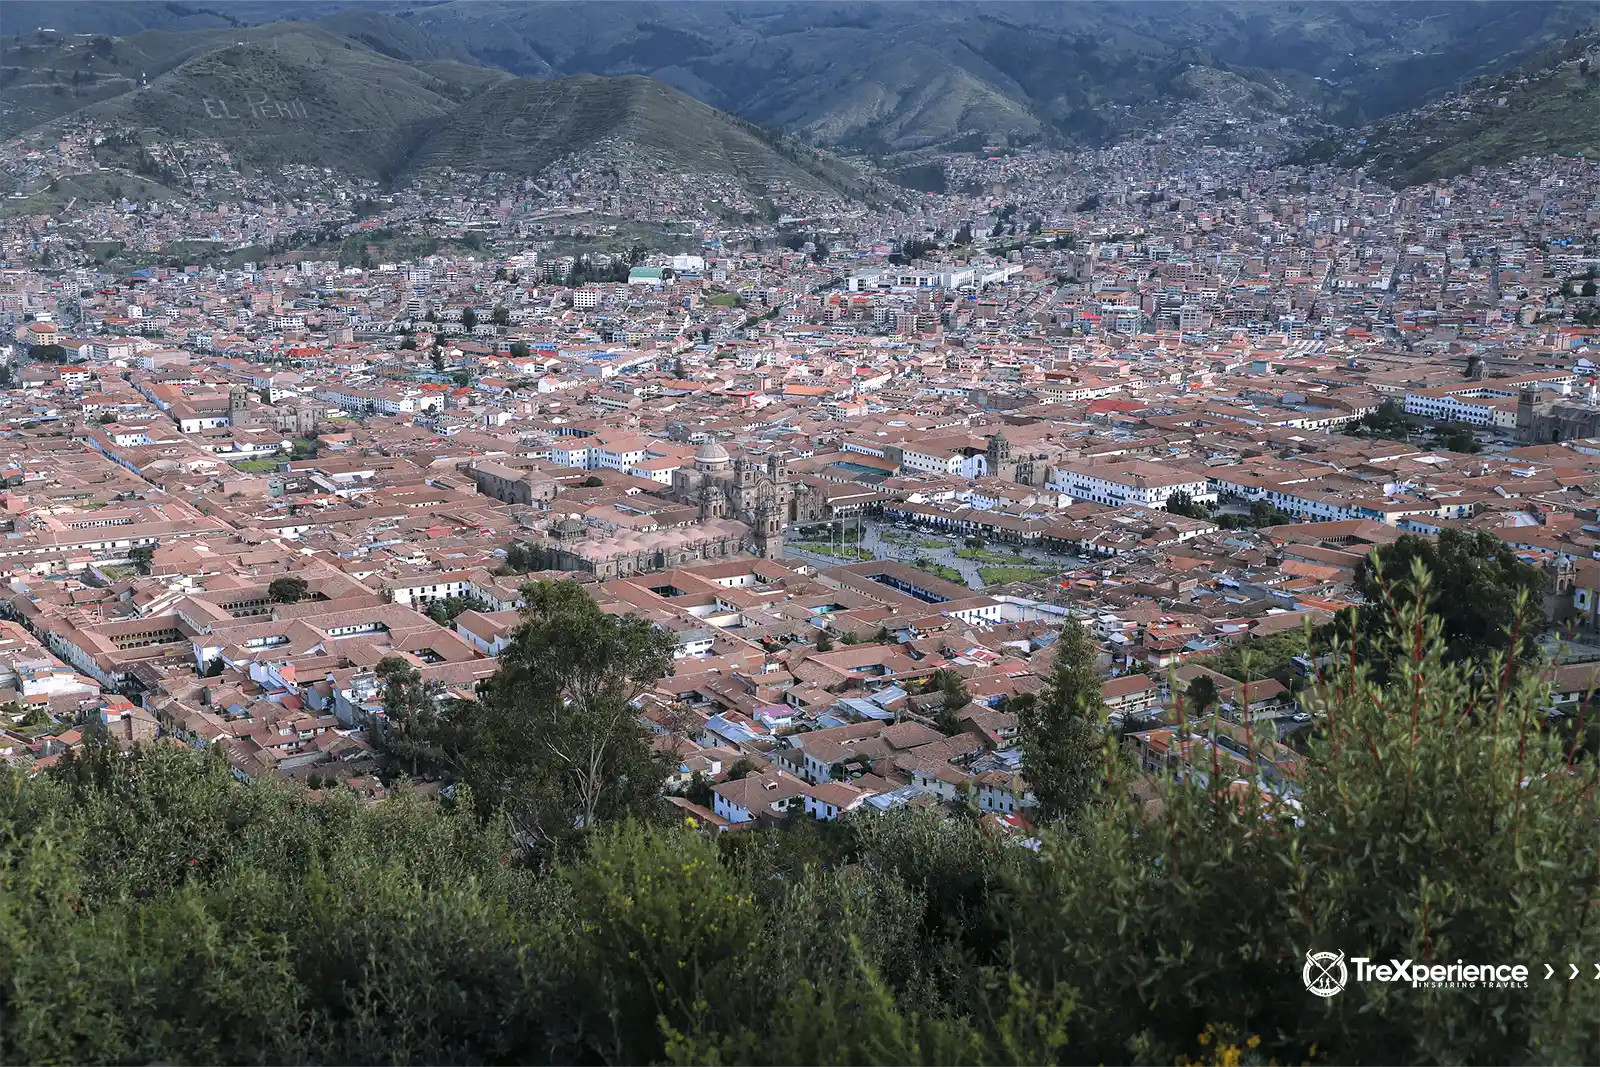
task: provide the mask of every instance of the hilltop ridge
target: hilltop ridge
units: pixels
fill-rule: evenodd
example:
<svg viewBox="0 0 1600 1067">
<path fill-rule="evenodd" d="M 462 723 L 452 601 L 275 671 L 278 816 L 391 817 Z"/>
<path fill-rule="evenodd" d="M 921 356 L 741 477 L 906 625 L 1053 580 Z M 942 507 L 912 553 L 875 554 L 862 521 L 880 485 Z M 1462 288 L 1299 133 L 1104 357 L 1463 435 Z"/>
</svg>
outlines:
<svg viewBox="0 0 1600 1067">
<path fill-rule="evenodd" d="M 63 39 L 40 46 L 12 43 L 4 52 L 6 62 L 29 61 L 33 74 L 0 88 L 0 131 L 11 135 L 63 123 L 83 123 L 219 145 L 246 171 L 261 172 L 289 165 L 321 167 L 384 184 L 404 184 L 443 170 L 535 177 L 558 161 L 599 168 L 645 165 L 732 182 L 732 200 L 748 211 L 775 189 L 806 189 L 849 196 L 865 195 L 866 182 L 852 166 L 785 136 L 722 112 L 668 85 L 639 75 L 578 77 L 539 82 L 462 61 L 453 47 L 425 48 L 426 37 L 402 22 L 400 35 L 379 38 L 368 30 L 374 20 L 346 12 L 319 23 L 278 23 L 255 28 L 202 30 L 179 34 L 151 30 L 126 38 Z M 347 28 L 364 39 L 345 37 L 330 27 Z"/>
<path fill-rule="evenodd" d="M 1393 185 L 1413 185 L 1532 155 L 1600 155 L 1600 34 L 1584 34 L 1550 47 L 1514 70 L 1479 79 L 1458 93 L 1313 146 L 1301 158 L 1367 168 L 1375 176 Z"/>
</svg>

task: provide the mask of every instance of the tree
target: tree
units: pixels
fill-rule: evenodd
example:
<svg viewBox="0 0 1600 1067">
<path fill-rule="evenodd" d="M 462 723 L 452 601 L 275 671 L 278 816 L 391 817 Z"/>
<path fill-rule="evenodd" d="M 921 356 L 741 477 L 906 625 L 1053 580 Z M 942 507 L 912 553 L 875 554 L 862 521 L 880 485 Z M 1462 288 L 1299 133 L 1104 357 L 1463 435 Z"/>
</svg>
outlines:
<svg viewBox="0 0 1600 1067">
<path fill-rule="evenodd" d="M 1595 759 L 1546 726 L 1549 688 L 1535 671 L 1509 680 L 1453 661 L 1424 596 L 1399 606 L 1381 643 L 1405 650 L 1385 680 L 1335 635 L 1329 672 L 1301 698 L 1317 723 L 1285 795 L 1265 776 L 1231 773 L 1211 743 L 1173 750 L 1186 774 L 1127 777 L 1112 758 L 1094 761 L 1103 787 L 1071 827 L 1034 830 L 1039 852 L 1006 844 L 967 821 L 914 810 L 718 836 L 686 820 L 618 820 L 586 834 L 586 849 L 539 864 L 518 861 L 527 840 L 458 777 L 453 800 L 431 803 L 402 786 L 380 805 L 341 787 L 318 797 L 267 774 L 243 786 L 223 754 L 161 744 L 121 752 L 93 717 L 82 745 L 40 774 L 0 767 L 0 1062 L 1167 1063 L 1591 1062 L 1600 1020 L 1600 987 L 1565 979 L 1567 960 L 1587 966 L 1600 950 L 1600 847 Z M 1431 984 L 1355 977 L 1334 997 L 1312 997 L 1301 982 L 1310 951 L 1421 965 L 1525 965 L 1530 981 Z M 1227 745 L 1246 753 L 1272 744 L 1239 727 Z M 406 664 L 384 672 L 411 685 Z M 1542 960 L 1564 977 L 1544 983 Z"/>
<path fill-rule="evenodd" d="M 1596 296 L 1597 292 L 1597 283 L 1593 278 L 1585 281 L 1581 288 L 1581 296 L 1588 298 L 1592 298 Z"/>
<path fill-rule="evenodd" d="M 937 726 L 942 732 L 952 735 L 960 733 L 962 729 L 958 713 L 972 701 L 964 679 L 959 672 L 949 668 L 940 668 L 929 676 L 928 691 L 937 691 L 942 694 L 943 699 L 938 716 Z"/>
<path fill-rule="evenodd" d="M 129 552 L 129 562 L 137 568 L 140 574 L 149 575 L 152 571 L 154 546 L 144 545 L 132 548 Z"/>
<path fill-rule="evenodd" d="M 493 310 L 491 317 L 492 324 L 499 327 L 507 327 L 510 323 L 510 313 L 508 309 L 502 305 L 496 305 Z"/>
<path fill-rule="evenodd" d="M 1508 546 L 1488 532 L 1470 533 L 1445 528 L 1436 539 L 1409 534 L 1376 549 L 1355 568 L 1355 587 L 1366 602 L 1353 621 L 1373 670 L 1384 674 L 1392 665 L 1396 650 L 1382 643 L 1398 607 L 1425 596 L 1429 610 L 1437 616 L 1449 659 L 1456 664 L 1469 659 L 1486 666 L 1495 653 L 1526 662 L 1537 654 L 1536 637 L 1544 622 L 1542 597 L 1550 581 L 1541 567 L 1520 561 Z M 1424 585 L 1417 574 L 1419 566 L 1427 577 Z"/>
<path fill-rule="evenodd" d="M 1392 399 L 1386 399 L 1373 411 L 1346 426 L 1345 433 L 1354 436 L 1369 435 L 1387 439 L 1404 440 L 1408 438 L 1414 422 L 1401 405 Z"/>
<path fill-rule="evenodd" d="M 1471 430 L 1464 427 L 1441 427 L 1435 434 L 1435 444 L 1449 451 L 1465 454 L 1475 454 L 1482 451 L 1482 446 L 1477 437 Z"/>
<path fill-rule="evenodd" d="M 581 483 L 581 487 L 586 488 L 597 488 L 604 486 L 604 481 L 599 475 L 590 475 Z"/>
<path fill-rule="evenodd" d="M 415 351 L 418 347 L 417 343 L 412 336 L 407 336 L 402 339 L 399 346 L 399 350 L 404 351 Z"/>
<path fill-rule="evenodd" d="M 476 310 L 469 306 L 464 310 L 461 321 L 464 330 L 469 333 L 473 332 L 478 322 Z"/>
<path fill-rule="evenodd" d="M 435 347 L 431 353 L 431 363 L 436 374 L 444 374 L 446 367 L 446 361 L 444 352 L 442 347 Z"/>
<path fill-rule="evenodd" d="M 606 614 L 575 582 L 540 581 L 524 587 L 525 619 L 500 657 L 498 671 L 481 685 L 476 702 L 463 702 L 450 725 L 459 754 L 454 763 L 484 812 L 505 809 L 521 841 L 543 850 L 560 849 L 588 830 L 628 817 L 649 815 L 656 810 L 669 758 L 655 755 L 632 701 L 671 670 L 673 639 L 641 617 Z"/>
<path fill-rule="evenodd" d="M 969 222 L 963 222 L 956 232 L 953 241 L 954 245 L 958 246 L 966 246 L 972 244 L 973 240 L 973 234 L 971 226 Z"/>
<path fill-rule="evenodd" d="M 1169 513 L 1196 519 L 1208 519 L 1210 514 L 1209 509 L 1203 505 L 1195 502 L 1191 494 L 1183 491 L 1177 491 L 1168 496 L 1164 509 Z"/>
<path fill-rule="evenodd" d="M 832 639 L 829 633 L 826 629 L 819 629 L 815 643 L 815 648 L 818 653 L 825 653 L 830 651 L 834 648 Z"/>
<path fill-rule="evenodd" d="M 1299 679 L 1294 663 L 1296 657 L 1309 655 L 1315 647 L 1322 648 L 1320 644 L 1314 645 L 1305 629 L 1297 628 L 1247 640 L 1230 648 L 1208 664 L 1215 671 L 1230 678 L 1246 681 L 1274 678 L 1287 686 Z"/>
<path fill-rule="evenodd" d="M 1332 999 L 1308 997 L 1299 979 L 1311 950 L 1428 965 L 1539 956 L 1542 946 L 1581 942 L 1590 956 L 1600 944 L 1596 915 L 1570 904 L 1600 883 L 1600 846 L 1586 822 L 1596 811 L 1593 762 L 1575 770 L 1560 739 L 1542 728 L 1547 690 L 1532 675 L 1514 683 L 1453 664 L 1440 622 L 1419 597 L 1399 606 L 1381 643 L 1405 649 L 1385 682 L 1347 645 L 1333 649 L 1331 674 L 1301 699 L 1318 721 L 1293 807 L 1249 779 L 1222 773 L 1168 781 L 1156 816 L 1124 792 L 1075 842 L 1047 839 L 1050 862 L 1022 866 L 1017 899 L 1036 902 L 1010 928 L 1017 981 L 1082 990 L 1081 1010 L 1065 1027 L 1073 1058 L 1080 1061 L 1339 1062 L 1484 1062 L 1525 1058 L 1531 1046 L 1559 1060 L 1591 1041 L 1600 1001 L 1590 988 L 1534 993 L 1542 971 L 1530 961 L 1528 987 L 1411 988 L 1384 981 L 1352 981 Z"/>
<path fill-rule="evenodd" d="M 61 345 L 52 343 L 52 344 L 39 345 L 33 346 L 30 350 L 31 357 L 36 360 L 51 362 L 64 362 L 68 359 L 66 349 Z"/>
<path fill-rule="evenodd" d="M 1189 706 L 1188 711 L 1198 718 L 1219 702 L 1219 693 L 1215 680 L 1206 674 L 1200 674 L 1190 681 L 1185 693 Z"/>
<path fill-rule="evenodd" d="M 1046 820 L 1074 820 L 1084 811 L 1094 793 L 1099 730 L 1106 718 L 1094 645 L 1084 627 L 1076 620 L 1068 620 L 1053 648 L 1054 662 L 1049 680 L 1032 705 L 1019 712 L 1023 773 L 1039 801 L 1039 815 Z"/>
<path fill-rule="evenodd" d="M 271 580 L 268 587 L 268 595 L 274 603 L 294 604 L 305 598 L 308 593 L 308 585 L 305 580 L 297 576 L 285 576 Z"/>
<path fill-rule="evenodd" d="M 468 610 L 485 610 L 486 606 L 472 596 L 452 596 L 430 603 L 424 612 L 428 617 L 441 625 L 451 626 L 457 617 Z"/>
<path fill-rule="evenodd" d="M 531 353 L 529 346 L 522 342 L 513 342 L 509 347 L 509 353 L 514 359 L 523 360 L 528 358 Z"/>
<path fill-rule="evenodd" d="M 374 733 L 375 746 L 381 756 L 382 776 L 388 782 L 398 777 L 439 774 L 449 769 L 451 746 L 446 734 L 451 721 L 441 708 L 442 686 L 435 682 L 424 681 L 419 672 L 408 660 L 398 656 L 386 656 L 375 666 L 375 673 L 382 690 L 384 716 Z"/>
<path fill-rule="evenodd" d="M 499 572 L 509 574 L 524 574 L 534 570 L 539 569 L 540 563 L 527 548 L 518 542 L 512 542 L 505 550 L 505 558 L 503 564 L 498 568 Z"/>
</svg>

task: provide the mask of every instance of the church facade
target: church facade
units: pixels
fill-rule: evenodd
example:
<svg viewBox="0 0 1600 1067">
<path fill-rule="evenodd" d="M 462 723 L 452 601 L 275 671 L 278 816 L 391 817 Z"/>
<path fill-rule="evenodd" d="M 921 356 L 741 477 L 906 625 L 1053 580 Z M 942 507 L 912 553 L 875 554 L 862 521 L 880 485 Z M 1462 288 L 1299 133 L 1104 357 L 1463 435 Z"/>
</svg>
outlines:
<svg viewBox="0 0 1600 1067">
<path fill-rule="evenodd" d="M 1565 396 L 1557 400 L 1541 402 L 1537 390 L 1526 386 L 1519 393 L 1517 412 L 1517 440 L 1526 444 L 1547 444 L 1570 440 L 1588 439 L 1600 436 L 1600 406 L 1592 398 L 1585 400 Z"/>
<path fill-rule="evenodd" d="M 692 469 L 681 469 L 673 473 L 673 494 L 681 502 L 698 504 L 701 522 L 729 519 L 748 525 L 759 556 L 771 559 L 782 558 L 784 537 L 794 496 L 785 458 L 770 456 L 764 465 L 744 457 L 734 460 L 721 445 L 714 441 L 706 441 L 697 448 Z"/>
</svg>

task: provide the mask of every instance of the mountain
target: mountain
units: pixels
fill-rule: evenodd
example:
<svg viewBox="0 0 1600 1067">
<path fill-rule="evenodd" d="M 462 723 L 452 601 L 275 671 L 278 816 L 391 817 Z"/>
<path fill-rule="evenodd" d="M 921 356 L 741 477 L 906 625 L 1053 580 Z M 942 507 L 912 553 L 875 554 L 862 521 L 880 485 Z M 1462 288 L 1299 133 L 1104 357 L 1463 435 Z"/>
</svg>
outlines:
<svg viewBox="0 0 1600 1067">
<path fill-rule="evenodd" d="M 0 55 L 10 76 L 0 91 L 0 134 L 7 136 L 59 122 L 92 121 L 106 128 L 142 131 L 140 136 L 109 139 L 96 152 L 99 163 L 153 176 L 156 170 L 141 142 L 155 137 L 217 143 L 246 171 L 274 170 L 291 164 L 330 168 L 349 175 L 398 185 L 443 169 L 533 176 L 562 159 L 611 168 L 637 164 L 672 172 L 732 179 L 745 195 L 759 199 L 785 187 L 866 196 L 861 173 L 836 158 L 716 109 L 669 86 L 637 75 L 535 81 L 459 60 L 462 50 L 406 23 L 361 12 L 340 12 L 317 22 L 279 22 L 257 27 L 143 32 L 124 38 L 57 38 L 9 43 Z"/>
<path fill-rule="evenodd" d="M 1315 146 L 1302 158 L 1368 168 L 1377 177 L 1396 186 L 1412 185 L 1527 156 L 1550 154 L 1600 156 L 1600 35 L 1583 35 L 1545 51 L 1519 68 L 1475 81 L 1463 91 Z"/>
<path fill-rule="evenodd" d="M 206 139 L 223 143 L 245 166 L 275 169 L 287 163 L 334 167 L 365 178 L 385 179 L 396 174 L 415 140 L 454 112 L 474 91 L 366 48 L 360 48 L 318 28 L 290 24 L 279 32 L 256 31 L 233 43 L 219 43 L 126 93 L 90 105 L 71 116 L 188 139 Z"/>
<path fill-rule="evenodd" d="M 976 147 L 988 141 L 1109 140 L 1143 125 L 1164 106 L 1183 98 L 1172 82 L 1197 60 L 1187 38 L 1168 42 L 1153 34 L 1138 4 L 755 4 L 707 3 L 513 4 L 445 3 L 401 12 L 392 17 L 461 43 L 479 62 L 537 78 L 583 73 L 648 75 L 750 120 L 799 132 L 819 143 L 882 154 L 931 145 Z"/>
<path fill-rule="evenodd" d="M 1258 110 L 1355 128 L 1418 107 L 1458 89 L 1462 80 L 1510 70 L 1543 48 L 1598 24 L 1600 7 L 1584 0 L 1523 3 L 1512 0 L 1148 0 L 1081 0 L 1071 3 L 952 0 L 926 3 L 632 0 L 606 2 L 454 0 L 444 2 L 229 0 L 184 3 L 8 0 L 8 26 L 51 26 L 8 39 L 0 83 L 30 76 L 40 65 L 10 50 L 58 48 L 68 33 L 112 33 L 155 53 L 153 66 L 83 73 L 136 79 L 169 70 L 163 58 L 276 19 L 295 18 L 353 45 L 407 63 L 471 63 L 542 81 L 582 75 L 649 77 L 743 119 L 798 134 L 815 144 L 884 156 L 927 147 L 966 149 L 994 142 L 1105 144 L 1171 121 L 1221 79 Z M 0 133 L 60 114 L 114 88 L 97 79 L 74 105 L 49 81 L 15 93 L 0 84 Z"/>
<path fill-rule="evenodd" d="M 500 0 L 454 0 L 405 8 L 365 9 L 372 20 L 405 22 L 459 45 L 478 62 L 537 79 L 579 74 L 644 74 L 746 119 L 802 133 L 819 143 L 883 153 L 923 145 L 974 145 L 993 140 L 1103 143 L 1142 129 L 1190 98 L 1183 76 L 1194 68 L 1234 74 L 1292 109 L 1310 108 L 1328 120 L 1351 126 L 1416 106 L 1468 77 L 1495 72 L 1596 21 L 1596 7 L 1588 3 L 1464 2 L 1129 2 L 859 3 L 703 2 L 517 3 Z"/>
<path fill-rule="evenodd" d="M 640 76 L 604 77 L 585 75 L 551 81 L 507 79 L 469 100 L 421 139 L 405 165 L 414 174 L 447 167 L 472 172 L 496 171 L 532 175 L 561 160 L 582 158 L 588 164 L 625 162 L 676 171 L 732 176 L 747 190 L 762 195 L 776 186 L 861 191 L 859 174 L 836 159 L 717 110 L 668 85 Z"/>
</svg>

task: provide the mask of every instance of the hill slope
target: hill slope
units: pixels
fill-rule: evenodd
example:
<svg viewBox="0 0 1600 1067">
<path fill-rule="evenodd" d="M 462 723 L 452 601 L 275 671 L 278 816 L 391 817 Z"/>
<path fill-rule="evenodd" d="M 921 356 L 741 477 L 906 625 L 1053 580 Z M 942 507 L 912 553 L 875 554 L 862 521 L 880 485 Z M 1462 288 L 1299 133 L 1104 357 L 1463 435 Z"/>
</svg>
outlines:
<svg viewBox="0 0 1600 1067">
<path fill-rule="evenodd" d="M 140 88 L 82 109 L 79 116 L 105 123 L 158 131 L 162 136 L 219 140 L 248 165 L 265 169 L 293 163 L 337 168 L 367 178 L 387 178 L 404 158 L 413 139 L 454 111 L 466 94 L 449 81 L 367 49 L 353 47 L 324 31 L 308 27 L 211 49 L 188 59 Z"/>
<path fill-rule="evenodd" d="M 750 120 L 801 130 L 827 143 L 875 149 L 996 137 L 1105 141 L 1136 129 L 1186 97 L 1180 78 L 1192 66 L 1225 71 L 1344 122 L 1364 121 L 1415 105 L 1463 77 L 1498 70 L 1528 52 L 1595 22 L 1594 5 L 1579 3 L 1212 2 L 938 3 L 933 4 L 654 2 L 516 4 L 497 0 L 454 1 L 397 12 L 394 17 L 461 43 L 478 61 L 537 78 L 579 73 L 647 74 Z"/>
<path fill-rule="evenodd" d="M 1518 70 L 1480 80 L 1464 91 L 1429 105 L 1384 120 L 1350 135 L 1318 146 L 1308 157 L 1368 167 L 1374 175 L 1394 185 L 1411 185 L 1468 171 L 1476 166 L 1508 162 L 1524 156 L 1554 154 L 1600 157 L 1600 37 L 1586 36 L 1560 44 Z"/>
<path fill-rule="evenodd" d="M 446 167 L 531 175 L 560 160 L 582 153 L 598 158 L 604 149 L 619 151 L 636 162 L 652 163 L 668 170 L 727 175 L 758 195 L 777 186 L 843 190 L 859 181 L 859 175 L 839 161 L 716 110 L 667 85 L 640 76 L 602 77 L 589 75 L 553 81 L 515 79 L 501 82 L 467 102 L 422 138 L 405 166 L 408 175 Z"/>
<path fill-rule="evenodd" d="M 1544 46 L 1596 24 L 1600 9 L 1586 1 L 1444 0 L 1210 0 L 1079 0 L 1070 4 L 963 0 L 913 4 L 831 2 L 763 3 L 722 0 L 615 0 L 605 3 L 450 0 L 436 3 L 234 0 L 181 3 L 8 0 L 8 22 L 25 28 L 44 23 L 68 32 L 132 33 L 141 26 L 165 30 L 251 25 L 285 17 L 320 19 L 322 27 L 391 57 L 408 61 L 465 59 L 526 77 L 553 79 L 581 74 L 646 75 L 745 119 L 801 132 L 823 143 L 880 151 L 1002 140 L 1110 141 L 1169 119 L 1215 71 L 1235 78 L 1280 114 L 1309 115 L 1351 126 L 1416 107 L 1470 78 L 1505 70 Z"/>
<path fill-rule="evenodd" d="M 249 173 L 295 163 L 382 182 L 403 182 L 445 169 L 533 176 L 559 160 L 580 157 L 583 166 L 647 165 L 659 170 L 731 179 L 748 196 L 762 198 L 783 187 L 865 196 L 867 184 L 853 166 L 714 108 L 676 89 L 640 76 L 530 80 L 451 58 L 459 50 L 447 43 L 436 46 L 415 26 L 351 11 L 314 23 L 276 23 L 253 28 L 142 33 L 126 38 L 66 39 L 11 46 L 9 59 L 30 63 L 27 75 L 0 89 L 7 135 L 46 124 L 84 121 L 138 133 L 96 153 L 101 164 L 124 167 L 141 158 L 138 141 L 182 139 L 215 142 Z M 370 39 L 384 51 L 334 32 L 333 26 Z M 64 70 L 94 72 L 74 81 Z"/>
</svg>

